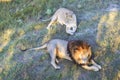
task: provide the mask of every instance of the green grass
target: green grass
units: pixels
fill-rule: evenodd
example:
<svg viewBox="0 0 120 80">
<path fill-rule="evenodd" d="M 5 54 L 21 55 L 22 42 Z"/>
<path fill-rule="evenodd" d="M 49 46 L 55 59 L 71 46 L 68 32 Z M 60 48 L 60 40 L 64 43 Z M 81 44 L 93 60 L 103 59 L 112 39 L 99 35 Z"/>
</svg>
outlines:
<svg viewBox="0 0 120 80">
<path fill-rule="evenodd" d="M 99 0 L 15 0 L 10 2 L 0 2 L 0 80 L 55 80 L 71 80 L 69 79 L 76 80 L 119 80 L 120 78 L 120 68 L 119 64 L 120 56 L 120 23 L 120 11 L 115 12 L 109 11 L 105 11 L 109 6 L 111 4 L 115 4 L 120 5 L 119 1 L 117 0 L 107 0 L 103 1 Z M 58 38 L 67 40 L 76 39 L 81 39 L 87 41 L 91 44 L 93 51 L 95 55 L 95 61 L 101 65 L 102 66 L 102 70 L 98 72 L 88 71 L 83 69 L 72 62 L 65 60 L 60 60 L 59 66 L 61 66 L 61 70 L 55 70 L 50 63 L 50 58 L 46 50 L 36 51 L 31 51 L 21 52 L 20 49 L 24 50 L 30 48 L 39 46 L 45 42 L 54 38 Z M 75 35 L 71 36 L 65 33 L 65 27 L 61 27 L 61 25 L 54 25 L 53 30 L 49 31 L 46 28 L 49 22 L 42 22 L 38 19 L 41 17 L 44 19 L 50 18 L 53 14 L 59 7 L 65 7 L 74 11 L 77 17 L 78 23 L 78 29 Z"/>
</svg>

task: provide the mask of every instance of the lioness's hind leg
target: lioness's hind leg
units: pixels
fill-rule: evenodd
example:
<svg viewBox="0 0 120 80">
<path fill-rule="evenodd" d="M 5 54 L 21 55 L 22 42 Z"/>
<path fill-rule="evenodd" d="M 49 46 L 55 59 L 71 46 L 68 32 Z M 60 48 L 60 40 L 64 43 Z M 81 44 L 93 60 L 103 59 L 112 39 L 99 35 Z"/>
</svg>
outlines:
<svg viewBox="0 0 120 80">
<path fill-rule="evenodd" d="M 50 22 L 47 27 L 48 31 L 50 29 L 51 25 L 55 23 L 57 19 L 57 17 L 55 16 L 53 16 Z"/>
</svg>

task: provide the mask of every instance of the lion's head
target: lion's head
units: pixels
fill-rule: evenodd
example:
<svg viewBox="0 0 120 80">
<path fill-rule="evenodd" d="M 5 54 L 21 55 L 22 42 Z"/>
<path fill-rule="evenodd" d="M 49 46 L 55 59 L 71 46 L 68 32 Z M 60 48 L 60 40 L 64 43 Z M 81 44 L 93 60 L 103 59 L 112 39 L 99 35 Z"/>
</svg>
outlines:
<svg viewBox="0 0 120 80">
<path fill-rule="evenodd" d="M 78 64 L 89 64 L 89 62 L 90 60 L 92 55 L 91 50 L 91 46 L 86 42 L 79 40 L 75 40 L 73 41 L 69 41 L 68 44 L 68 50 L 70 54 L 70 56 L 73 60 L 74 61 Z"/>
</svg>

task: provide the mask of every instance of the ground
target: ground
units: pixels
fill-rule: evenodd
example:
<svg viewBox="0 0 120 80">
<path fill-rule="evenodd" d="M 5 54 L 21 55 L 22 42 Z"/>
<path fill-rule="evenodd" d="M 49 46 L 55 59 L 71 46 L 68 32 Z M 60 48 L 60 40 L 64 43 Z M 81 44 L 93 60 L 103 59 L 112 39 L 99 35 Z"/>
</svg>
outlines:
<svg viewBox="0 0 120 80">
<path fill-rule="evenodd" d="M 120 25 L 120 5 L 119 0 L 8 0 L 8 3 L 4 0 L 0 0 L 0 55 L 0 80 L 120 80 Z M 92 47 L 92 51 L 95 56 L 94 58 L 96 62 L 102 66 L 101 70 L 97 72 L 92 71 L 88 71 L 84 69 L 70 61 L 61 59 L 60 60 L 59 66 L 61 66 L 61 70 L 55 70 L 50 63 L 50 58 L 48 53 L 45 49 L 37 51 L 27 51 L 23 52 L 20 50 L 29 49 L 27 48 L 37 47 L 51 39 L 53 39 L 56 38 L 67 40 L 70 40 L 79 39 L 87 41 Z M 77 20 L 78 28 L 75 34 L 71 36 L 65 33 L 65 26 L 63 26 L 59 24 L 53 25 L 53 29 L 49 32 L 46 28 L 48 24 L 51 21 L 48 21 L 42 22 L 41 19 L 47 19 L 51 17 L 54 13 L 59 7 L 64 7 L 69 9 L 73 11 L 76 15 L 77 16 Z"/>
</svg>

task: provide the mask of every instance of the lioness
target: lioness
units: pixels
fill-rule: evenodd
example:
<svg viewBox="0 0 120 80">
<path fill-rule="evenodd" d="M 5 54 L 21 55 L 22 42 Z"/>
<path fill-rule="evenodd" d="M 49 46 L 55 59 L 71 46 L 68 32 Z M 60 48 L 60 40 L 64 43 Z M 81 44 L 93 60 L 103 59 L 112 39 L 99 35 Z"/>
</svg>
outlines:
<svg viewBox="0 0 120 80">
<path fill-rule="evenodd" d="M 32 48 L 27 50 L 37 50 L 45 48 L 47 48 L 47 49 L 50 54 L 51 59 L 51 63 L 55 69 L 60 69 L 60 68 L 56 63 L 57 61 L 57 63 L 59 62 L 57 58 L 55 57 L 63 58 L 71 61 L 75 61 L 76 63 L 81 65 L 84 69 L 96 71 L 99 71 L 101 68 L 101 66 L 96 63 L 95 62 L 91 57 L 92 56 L 91 49 L 90 45 L 86 42 L 79 40 L 67 41 L 59 39 L 55 39 L 48 41 L 48 42 L 41 46 L 37 48 Z M 89 65 L 90 63 L 91 65 L 91 66 Z"/>
<path fill-rule="evenodd" d="M 71 34 L 69 35 L 73 35 L 77 28 L 77 26 L 76 15 L 73 13 L 74 12 L 70 10 L 65 8 L 59 8 L 54 14 L 51 19 L 50 23 L 48 24 L 47 29 L 50 29 L 51 25 L 55 23 L 56 22 L 60 23 L 62 26 L 63 24 L 66 25 L 66 33 Z"/>
</svg>

